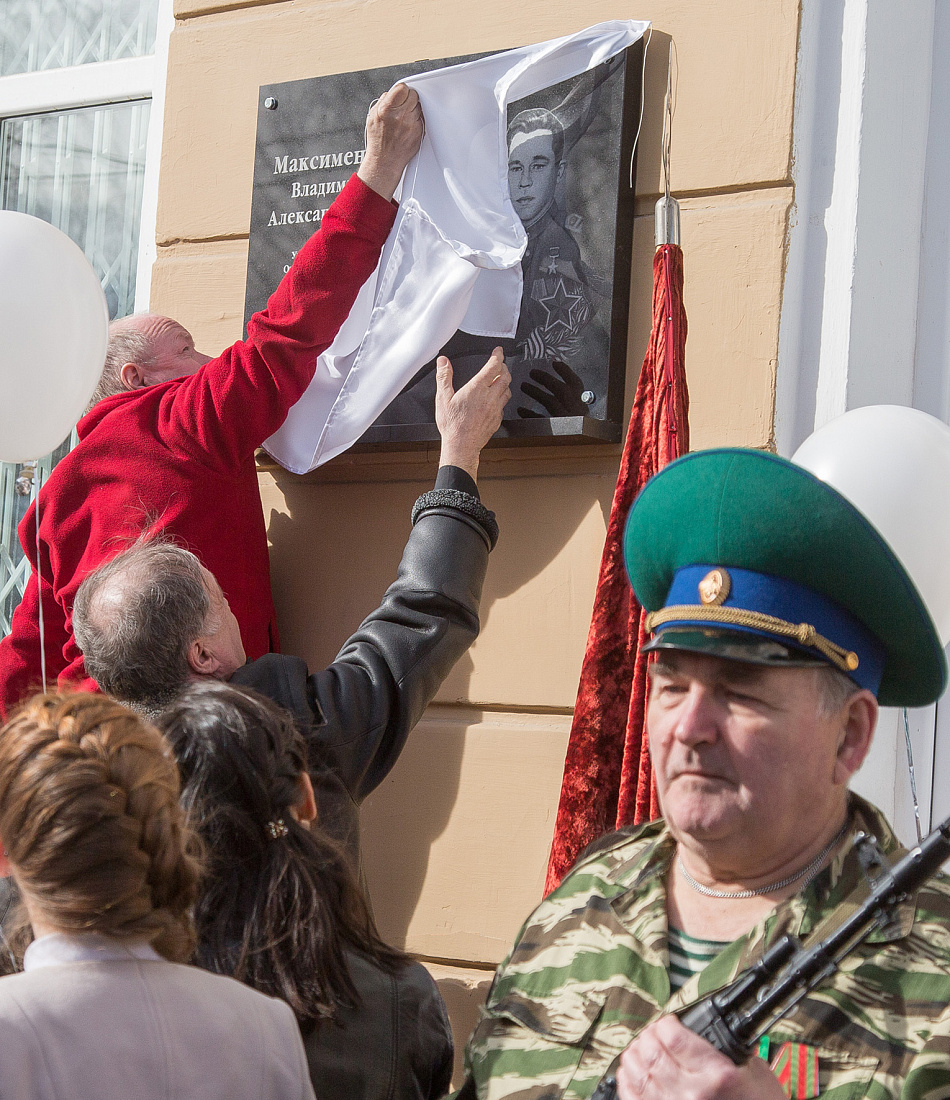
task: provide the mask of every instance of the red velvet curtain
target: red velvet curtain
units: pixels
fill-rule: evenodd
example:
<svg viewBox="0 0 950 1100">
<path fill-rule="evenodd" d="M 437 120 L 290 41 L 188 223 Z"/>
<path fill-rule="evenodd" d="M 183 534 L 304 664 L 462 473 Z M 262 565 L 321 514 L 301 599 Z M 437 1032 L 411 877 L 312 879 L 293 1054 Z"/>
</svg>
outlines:
<svg viewBox="0 0 950 1100">
<path fill-rule="evenodd" d="M 684 365 L 687 324 L 683 301 L 683 253 L 678 245 L 659 246 L 654 257 L 653 326 L 636 393 L 611 512 L 566 759 L 560 800 L 544 893 L 556 887 L 586 845 L 612 829 L 657 818 L 658 807 L 645 734 L 645 706 L 647 695 L 647 656 L 640 652 L 646 637 L 643 612 L 630 587 L 624 568 L 622 538 L 627 513 L 640 488 L 664 465 L 688 451 L 688 398 Z"/>
</svg>

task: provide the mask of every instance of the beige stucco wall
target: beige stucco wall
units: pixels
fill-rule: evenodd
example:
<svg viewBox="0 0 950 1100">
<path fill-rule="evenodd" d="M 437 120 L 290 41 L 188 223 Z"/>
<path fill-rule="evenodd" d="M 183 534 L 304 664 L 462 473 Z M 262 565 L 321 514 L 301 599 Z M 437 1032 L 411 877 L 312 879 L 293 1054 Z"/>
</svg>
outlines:
<svg viewBox="0 0 950 1100">
<path fill-rule="evenodd" d="M 482 0 L 478 5 L 429 0 L 290 0 L 272 3 L 178 0 L 170 51 L 152 307 L 182 320 L 206 352 L 217 352 L 241 334 L 258 85 L 342 71 L 508 47 L 564 34 L 606 18 L 652 18 L 656 29 L 648 58 L 635 233 L 627 403 L 629 408 L 649 329 L 653 203 L 660 189 L 659 140 L 670 34 L 677 60 L 672 187 L 682 198 L 692 445 L 770 444 L 785 234 L 791 198 L 790 151 L 798 20 L 798 0 L 660 0 L 636 10 L 609 0 Z M 619 459 L 618 446 L 486 451 L 480 478 L 484 501 L 498 513 L 503 536 L 491 560 L 480 639 L 447 681 L 394 771 L 364 809 L 365 849 L 375 906 L 384 935 L 439 963 L 461 1030 L 469 1025 L 472 997 L 485 993 L 481 974 L 501 957 L 540 892 L 602 543 Z M 279 471 L 262 473 L 262 493 L 272 541 L 273 580 L 285 649 L 318 664 L 329 660 L 391 580 L 408 530 L 408 510 L 416 495 L 432 484 L 436 451 L 342 457 L 304 480 Z"/>
</svg>

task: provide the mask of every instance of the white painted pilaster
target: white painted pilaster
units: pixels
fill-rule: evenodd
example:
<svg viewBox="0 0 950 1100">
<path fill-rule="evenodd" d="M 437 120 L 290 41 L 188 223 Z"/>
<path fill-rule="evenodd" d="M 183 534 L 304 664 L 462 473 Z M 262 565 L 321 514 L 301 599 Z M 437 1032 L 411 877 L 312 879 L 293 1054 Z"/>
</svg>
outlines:
<svg viewBox="0 0 950 1100">
<path fill-rule="evenodd" d="M 147 311 L 149 306 L 152 268 L 157 255 L 156 232 L 158 200 L 169 40 L 174 25 L 173 0 L 159 0 L 157 17 L 153 75 L 142 202 L 135 298 L 135 312 Z"/>
<path fill-rule="evenodd" d="M 777 375 L 776 435 L 779 452 L 788 456 L 811 431 L 848 409 L 872 403 L 912 403 L 921 230 L 934 44 L 934 0 L 803 0 L 795 117 L 794 154 L 795 206 L 790 224 Z"/>
<path fill-rule="evenodd" d="M 938 61 L 933 68 L 923 210 L 915 366 L 914 406 L 950 423 L 950 66 L 945 62 L 950 56 L 950 4 L 943 0 L 935 7 L 933 55 Z"/>
<path fill-rule="evenodd" d="M 950 3 L 934 0 L 802 0 L 793 148 L 795 204 L 790 222 L 778 359 L 775 428 L 778 451 L 788 457 L 813 430 L 851 408 L 880 403 L 915 405 L 945 417 L 950 410 L 950 191 L 950 77 L 945 73 L 950 39 Z M 916 838 L 901 712 L 887 709 L 881 715 L 874 747 L 854 786 L 885 810 L 906 843 Z M 923 826 L 945 802 L 935 768 L 934 707 L 909 713 Z"/>
</svg>

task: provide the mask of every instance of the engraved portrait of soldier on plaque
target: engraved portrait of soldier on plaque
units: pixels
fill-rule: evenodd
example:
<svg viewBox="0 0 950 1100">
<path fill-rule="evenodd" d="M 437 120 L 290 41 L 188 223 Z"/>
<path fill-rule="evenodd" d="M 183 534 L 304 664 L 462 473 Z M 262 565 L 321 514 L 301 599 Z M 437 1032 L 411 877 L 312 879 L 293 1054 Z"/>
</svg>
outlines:
<svg viewBox="0 0 950 1100">
<path fill-rule="evenodd" d="M 498 437 L 512 441 L 568 440 L 616 441 L 620 439 L 625 374 L 633 214 L 634 144 L 640 117 L 642 43 L 638 43 L 598 67 L 509 104 L 507 116 L 508 192 L 528 238 L 521 264 L 522 296 L 515 336 L 499 339 L 457 331 L 440 351 L 452 360 L 456 389 L 476 373 L 495 345 L 502 344 L 512 376 L 512 396 Z M 296 149 L 346 149 L 352 164 L 340 163 L 335 178 L 291 186 L 290 196 L 311 206 L 322 185 L 326 206 L 358 163 L 364 113 L 374 98 L 408 75 L 470 60 L 467 56 L 261 87 L 245 318 L 263 306 L 293 255 L 316 226 L 299 224 L 300 212 L 285 216 L 288 183 L 274 167 L 293 166 Z M 364 435 L 361 443 L 381 446 L 434 439 L 435 357 L 422 367 Z"/>
</svg>

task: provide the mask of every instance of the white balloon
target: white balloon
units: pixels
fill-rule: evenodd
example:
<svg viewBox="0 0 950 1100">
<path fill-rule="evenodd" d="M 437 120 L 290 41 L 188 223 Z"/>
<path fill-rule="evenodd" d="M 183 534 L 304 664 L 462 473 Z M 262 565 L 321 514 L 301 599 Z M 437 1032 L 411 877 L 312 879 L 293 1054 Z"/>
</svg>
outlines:
<svg viewBox="0 0 950 1100">
<path fill-rule="evenodd" d="M 828 423 L 804 441 L 791 459 L 843 494 L 874 525 L 903 564 L 924 600 L 944 645 L 950 642 L 950 427 L 934 417 L 909 407 L 880 405 L 854 409 Z"/>
<path fill-rule="evenodd" d="M 80 248 L 61 231 L 36 217 L 12 211 L 0 211 L 0 460 L 18 462 L 41 457 L 60 444 L 83 413 L 97 385 L 102 370 L 108 334 L 108 309 L 99 280 Z"/>
</svg>

